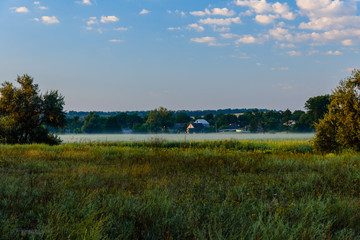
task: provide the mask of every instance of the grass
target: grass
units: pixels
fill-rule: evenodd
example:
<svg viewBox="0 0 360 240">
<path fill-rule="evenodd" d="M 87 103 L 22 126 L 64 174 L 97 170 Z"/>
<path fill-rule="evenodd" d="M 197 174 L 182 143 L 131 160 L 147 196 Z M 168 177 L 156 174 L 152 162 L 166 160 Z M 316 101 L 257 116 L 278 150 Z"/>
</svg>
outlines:
<svg viewBox="0 0 360 240">
<path fill-rule="evenodd" d="M 310 141 L 234 141 L 165 142 L 157 140 L 150 142 L 67 144 L 57 146 L 37 145 L 0 145 L 0 239 L 212 239 L 360 239 L 360 154 L 349 152 L 338 154 L 319 155 L 312 152 Z"/>
</svg>

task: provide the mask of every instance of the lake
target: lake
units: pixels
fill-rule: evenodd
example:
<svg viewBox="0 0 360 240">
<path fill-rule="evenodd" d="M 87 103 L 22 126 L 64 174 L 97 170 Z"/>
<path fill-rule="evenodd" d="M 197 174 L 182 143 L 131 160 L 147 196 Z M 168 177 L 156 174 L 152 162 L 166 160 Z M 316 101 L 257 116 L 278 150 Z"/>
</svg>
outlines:
<svg viewBox="0 0 360 240">
<path fill-rule="evenodd" d="M 63 140 L 64 143 L 76 143 L 99 142 L 123 142 L 146 141 L 158 140 L 171 141 L 188 141 L 211 140 L 278 140 L 309 140 L 314 138 L 314 133 L 247 133 L 210 133 L 206 134 L 62 134 L 58 136 Z"/>
</svg>

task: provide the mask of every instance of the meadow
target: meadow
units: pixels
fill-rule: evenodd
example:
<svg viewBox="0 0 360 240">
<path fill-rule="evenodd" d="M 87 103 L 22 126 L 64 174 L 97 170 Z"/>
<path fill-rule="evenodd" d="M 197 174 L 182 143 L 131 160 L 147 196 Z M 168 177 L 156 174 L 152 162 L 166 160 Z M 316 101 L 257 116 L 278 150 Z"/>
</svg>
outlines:
<svg viewBox="0 0 360 240">
<path fill-rule="evenodd" d="M 261 133 L 263 134 L 255 133 L 211 133 L 189 134 L 183 134 L 185 133 L 177 134 L 64 134 L 58 135 L 64 143 L 73 143 L 106 142 L 129 142 L 148 141 L 152 141 L 155 139 L 159 139 L 163 141 L 197 141 L 230 140 L 310 140 L 314 138 L 314 133 Z"/>
<path fill-rule="evenodd" d="M 0 145 L 0 239 L 7 239 L 283 239 L 360 239 L 360 154 L 352 152 L 323 155 L 313 152 L 310 140 L 230 140 L 208 141 L 164 141 L 159 138 L 151 141 L 69 143 L 56 146 L 40 145 Z"/>
</svg>

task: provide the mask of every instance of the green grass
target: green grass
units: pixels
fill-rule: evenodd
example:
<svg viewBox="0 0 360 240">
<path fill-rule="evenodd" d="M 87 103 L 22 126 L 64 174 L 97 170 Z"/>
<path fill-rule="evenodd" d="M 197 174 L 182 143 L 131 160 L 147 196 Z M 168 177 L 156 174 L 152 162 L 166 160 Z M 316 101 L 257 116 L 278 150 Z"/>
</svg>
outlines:
<svg viewBox="0 0 360 240">
<path fill-rule="evenodd" d="M 158 141 L 146 142 L 67 144 L 57 146 L 37 145 L 0 145 L 0 239 L 212 239 L 360 239 L 360 155 L 350 152 L 339 154 L 318 155 L 312 152 L 311 143 L 307 141 L 228 141 L 169 142 Z"/>
</svg>

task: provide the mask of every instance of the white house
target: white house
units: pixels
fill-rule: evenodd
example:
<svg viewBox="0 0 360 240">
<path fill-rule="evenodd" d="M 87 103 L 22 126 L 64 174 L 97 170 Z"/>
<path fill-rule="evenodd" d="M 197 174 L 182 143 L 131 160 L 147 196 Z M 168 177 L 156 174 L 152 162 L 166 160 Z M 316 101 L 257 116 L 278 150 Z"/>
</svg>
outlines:
<svg viewBox="0 0 360 240">
<path fill-rule="evenodd" d="M 210 126 L 209 122 L 204 119 L 198 119 L 193 123 L 198 123 L 203 124 L 204 127 L 207 128 Z"/>
</svg>

